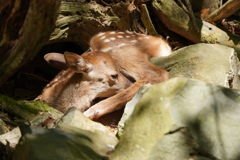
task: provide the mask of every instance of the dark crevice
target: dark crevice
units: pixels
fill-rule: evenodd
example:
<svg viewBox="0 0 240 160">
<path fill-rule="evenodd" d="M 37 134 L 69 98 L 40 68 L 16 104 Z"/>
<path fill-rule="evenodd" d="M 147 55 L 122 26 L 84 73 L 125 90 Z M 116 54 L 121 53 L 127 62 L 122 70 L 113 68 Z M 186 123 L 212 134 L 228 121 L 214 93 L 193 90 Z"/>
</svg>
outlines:
<svg viewBox="0 0 240 160">
<path fill-rule="evenodd" d="M 205 152 L 195 150 L 197 151 L 194 153 L 190 153 L 190 156 L 193 157 L 203 157 L 207 158 L 211 160 L 219 160 L 219 159 L 210 154 Z"/>
<path fill-rule="evenodd" d="M 234 77 L 230 77 L 232 78 L 228 79 L 229 88 L 231 88 L 232 90 L 233 86 L 233 83 Z"/>
<path fill-rule="evenodd" d="M 178 128 L 175 130 L 169 132 L 164 135 L 167 135 L 172 134 L 177 132 L 181 132 L 185 130 L 187 128 L 185 127 L 182 127 Z"/>
</svg>

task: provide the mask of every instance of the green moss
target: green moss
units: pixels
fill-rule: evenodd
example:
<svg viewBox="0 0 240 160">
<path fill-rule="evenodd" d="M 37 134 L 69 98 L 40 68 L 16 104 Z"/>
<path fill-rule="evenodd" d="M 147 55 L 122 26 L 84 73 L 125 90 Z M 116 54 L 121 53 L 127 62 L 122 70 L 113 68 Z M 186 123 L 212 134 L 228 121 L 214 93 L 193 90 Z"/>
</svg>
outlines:
<svg viewBox="0 0 240 160">
<path fill-rule="evenodd" d="M 16 116 L 20 118 L 26 119 L 30 119 L 28 118 L 36 115 L 40 112 L 46 112 L 50 107 L 46 104 L 42 102 L 38 101 L 16 101 L 13 99 L 4 95 L 0 95 L 0 108 L 6 112 L 12 115 Z"/>
<path fill-rule="evenodd" d="M 18 102 L 24 107 L 28 109 L 26 110 L 28 110 L 32 113 L 38 114 L 38 112 L 42 111 L 46 112 L 44 111 L 48 111 L 46 110 L 52 107 L 49 107 L 46 103 L 39 101 L 20 101 L 22 102 Z"/>
</svg>

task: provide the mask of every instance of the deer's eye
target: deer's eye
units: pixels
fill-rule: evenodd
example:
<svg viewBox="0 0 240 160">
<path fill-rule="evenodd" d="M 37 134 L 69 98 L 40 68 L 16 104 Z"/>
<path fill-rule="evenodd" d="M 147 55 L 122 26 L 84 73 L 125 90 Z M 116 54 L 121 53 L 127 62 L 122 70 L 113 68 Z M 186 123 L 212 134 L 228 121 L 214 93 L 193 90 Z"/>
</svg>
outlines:
<svg viewBox="0 0 240 160">
<path fill-rule="evenodd" d="M 110 76 L 114 79 L 118 78 L 118 74 L 115 74 Z"/>
</svg>

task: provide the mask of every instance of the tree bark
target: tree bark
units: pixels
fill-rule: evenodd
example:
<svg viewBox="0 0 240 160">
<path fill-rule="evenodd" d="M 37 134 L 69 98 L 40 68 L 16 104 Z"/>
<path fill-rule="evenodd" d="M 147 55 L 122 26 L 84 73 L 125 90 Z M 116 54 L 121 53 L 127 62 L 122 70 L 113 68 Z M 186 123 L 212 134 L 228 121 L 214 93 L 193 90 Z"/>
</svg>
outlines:
<svg viewBox="0 0 240 160">
<path fill-rule="evenodd" d="M 1 26 L 0 31 L 0 51 L 1 55 L 0 64 L 0 85 L 4 83 L 14 72 L 24 64 L 33 58 L 38 52 L 48 39 L 54 28 L 61 0 L 12 0 L 8 1 L 2 0 L 0 2 L 0 22 Z"/>
</svg>

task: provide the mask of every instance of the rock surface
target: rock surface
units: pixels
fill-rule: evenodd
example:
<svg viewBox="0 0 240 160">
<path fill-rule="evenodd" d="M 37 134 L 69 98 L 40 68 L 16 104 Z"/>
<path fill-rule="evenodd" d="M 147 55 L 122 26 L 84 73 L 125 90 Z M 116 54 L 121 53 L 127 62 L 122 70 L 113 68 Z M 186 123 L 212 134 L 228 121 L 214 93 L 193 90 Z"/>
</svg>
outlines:
<svg viewBox="0 0 240 160">
<path fill-rule="evenodd" d="M 60 127 L 55 129 L 33 128 L 27 128 L 28 133 L 22 133 L 23 136 L 17 146 L 13 156 L 13 160 L 63 160 L 70 159 L 68 160 L 76 159 L 80 159 L 84 160 L 91 159 L 101 160 L 109 154 L 107 153 L 112 151 L 117 142 L 110 137 L 83 130 L 72 126 L 66 125 L 60 125 Z"/>
<path fill-rule="evenodd" d="M 75 108 L 71 108 L 58 123 L 58 128 L 51 129 L 37 128 L 25 128 L 26 132 L 21 129 L 22 137 L 18 144 L 14 153 L 13 160 L 36 159 L 55 159 L 59 160 L 64 159 L 95 159 L 126 160 L 134 160 L 157 159 L 164 160 L 175 159 L 214 160 L 236 160 L 240 159 L 240 155 L 238 149 L 240 142 L 239 136 L 240 132 L 239 126 L 240 122 L 240 92 L 231 89 L 240 89 L 238 73 L 238 64 L 239 62 L 233 49 L 223 46 L 212 44 L 196 44 L 178 50 L 168 57 L 151 59 L 153 63 L 170 71 L 171 79 L 165 82 L 151 86 L 147 85 L 143 86 L 130 102 L 126 106 L 122 119 L 119 124 L 119 133 L 120 139 L 119 143 L 114 133 L 104 126 L 98 123 L 91 121 Z M 114 150 L 113 155 L 109 154 Z"/>
<path fill-rule="evenodd" d="M 166 69 L 166 70 L 170 71 L 170 77 L 184 77 L 196 79 L 227 87 L 227 88 L 240 89 L 240 83 L 238 75 L 238 69 L 239 61 L 235 52 L 233 48 L 227 47 L 222 45 L 214 44 L 207 44 L 201 43 L 203 44 L 197 44 L 185 47 L 180 49 L 173 52 L 170 56 L 162 58 L 154 58 L 151 60 L 154 64 Z"/>
<path fill-rule="evenodd" d="M 13 130 L 1 135 L 0 136 L 0 142 L 5 145 L 7 145 L 8 142 L 10 146 L 10 147 L 15 148 L 18 143 L 19 139 L 20 139 L 21 135 L 19 128 L 19 127 L 15 128 Z"/>
<path fill-rule="evenodd" d="M 131 101 L 128 102 L 125 107 L 124 112 L 121 119 L 118 124 L 118 136 L 121 136 L 123 131 L 124 131 L 125 122 L 128 120 L 132 113 L 136 105 L 142 96 L 148 89 L 151 85 L 152 84 L 147 84 L 143 86 L 139 89 L 139 90 L 134 96 Z"/>
<path fill-rule="evenodd" d="M 91 120 L 85 116 L 83 114 L 81 111 L 74 107 L 68 110 L 59 122 L 58 125 L 68 125 L 80 128 L 81 129 L 91 131 L 95 133 L 111 136 L 111 137 L 116 139 L 116 141 L 118 141 L 116 137 L 115 138 L 115 133 L 110 131 L 109 129 L 100 123 L 96 122 L 95 122 Z"/>
<path fill-rule="evenodd" d="M 6 125 L 4 121 L 1 119 L 0 120 L 0 135 L 5 133 L 8 132 L 9 132 L 9 130 Z"/>
<path fill-rule="evenodd" d="M 182 78 L 173 78 L 168 81 L 152 86 L 143 95 L 126 124 L 125 129 L 119 143 L 110 159 L 112 160 L 149 159 L 159 159 L 163 160 L 176 159 L 185 159 L 204 160 L 209 159 L 236 160 L 240 159 L 240 155 L 238 149 L 240 142 L 239 136 L 240 132 L 239 126 L 240 122 L 240 92 L 197 80 Z"/>
</svg>

